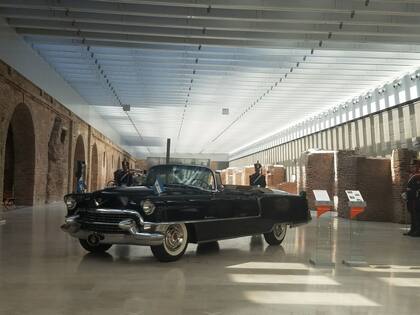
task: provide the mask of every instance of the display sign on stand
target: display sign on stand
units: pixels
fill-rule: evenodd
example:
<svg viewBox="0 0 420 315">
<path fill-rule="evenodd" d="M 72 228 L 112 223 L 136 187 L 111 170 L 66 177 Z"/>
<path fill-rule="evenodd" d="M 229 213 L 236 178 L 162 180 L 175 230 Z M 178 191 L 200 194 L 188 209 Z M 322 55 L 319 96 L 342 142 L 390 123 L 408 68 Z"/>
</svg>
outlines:
<svg viewBox="0 0 420 315">
<path fill-rule="evenodd" d="M 362 234 L 363 236 L 363 225 L 358 221 L 354 219 L 358 218 L 356 217 L 365 211 L 367 205 L 362 196 L 360 191 L 354 190 L 345 190 L 346 194 L 348 198 L 349 214 L 350 223 L 349 226 L 349 231 L 350 241 L 348 258 L 343 260 L 343 264 L 352 267 L 368 266 L 362 247 L 363 243 Z"/>
<path fill-rule="evenodd" d="M 315 205 L 317 213 L 316 238 L 316 243 L 315 250 L 309 262 L 313 265 L 321 267 L 334 267 L 335 263 L 333 262 L 332 251 L 332 241 L 333 217 L 331 212 L 333 208 L 333 203 L 330 198 L 326 190 L 312 190 L 315 197 Z M 329 216 L 325 215 L 327 212 Z"/>
</svg>

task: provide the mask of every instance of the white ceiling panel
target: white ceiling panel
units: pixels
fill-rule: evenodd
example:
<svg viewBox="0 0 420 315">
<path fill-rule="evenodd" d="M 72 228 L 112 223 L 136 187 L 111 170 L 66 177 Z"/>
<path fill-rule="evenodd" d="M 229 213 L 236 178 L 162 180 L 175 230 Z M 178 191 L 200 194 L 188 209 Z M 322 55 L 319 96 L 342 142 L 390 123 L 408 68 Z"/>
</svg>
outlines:
<svg viewBox="0 0 420 315">
<path fill-rule="evenodd" d="M 63 0 L 59 1 L 39 0 L 1 0 L 0 14 L 91 106 L 119 132 L 125 145 L 141 156 L 160 155 L 165 151 L 166 138 L 171 138 L 175 153 L 228 153 L 359 95 L 420 67 L 420 5 L 417 1 L 357 0 L 242 1 L 226 0 L 135 0 L 101 1 Z M 122 104 L 130 104 L 130 112 L 122 111 Z M 229 115 L 222 115 L 222 108 L 229 108 Z"/>
</svg>

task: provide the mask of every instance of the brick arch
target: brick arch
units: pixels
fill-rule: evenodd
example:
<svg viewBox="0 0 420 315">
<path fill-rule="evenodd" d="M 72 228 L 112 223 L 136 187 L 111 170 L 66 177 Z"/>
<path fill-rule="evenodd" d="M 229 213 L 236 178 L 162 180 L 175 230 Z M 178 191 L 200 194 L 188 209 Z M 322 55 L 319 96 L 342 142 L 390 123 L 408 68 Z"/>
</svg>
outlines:
<svg viewBox="0 0 420 315">
<path fill-rule="evenodd" d="M 73 175 L 74 181 L 73 185 L 74 191 L 76 191 L 76 187 L 77 181 L 76 174 L 78 165 L 78 161 L 81 161 L 86 163 L 86 158 L 84 140 L 82 135 L 79 135 L 76 141 L 73 163 Z M 84 179 L 85 181 L 86 179 L 86 169 L 85 167 Z"/>
<path fill-rule="evenodd" d="M 56 117 L 50 134 L 50 138 L 48 144 L 48 171 L 47 175 L 46 200 L 47 202 L 51 202 L 61 200 L 64 194 L 65 172 L 67 165 L 65 158 L 65 152 L 67 140 L 67 134 L 65 129 L 63 129 L 63 122 L 60 117 Z"/>
<path fill-rule="evenodd" d="M 5 156 L 3 192 L 3 197 L 14 197 L 16 205 L 33 205 L 34 201 L 35 165 L 35 137 L 34 126 L 31 111 L 25 104 L 21 103 L 15 108 L 10 120 L 7 131 L 5 152 Z"/>
<path fill-rule="evenodd" d="M 99 189 L 98 181 L 99 177 L 99 171 L 100 169 L 99 164 L 99 160 L 98 151 L 96 143 L 92 146 L 91 161 L 91 191 L 94 191 Z"/>
</svg>

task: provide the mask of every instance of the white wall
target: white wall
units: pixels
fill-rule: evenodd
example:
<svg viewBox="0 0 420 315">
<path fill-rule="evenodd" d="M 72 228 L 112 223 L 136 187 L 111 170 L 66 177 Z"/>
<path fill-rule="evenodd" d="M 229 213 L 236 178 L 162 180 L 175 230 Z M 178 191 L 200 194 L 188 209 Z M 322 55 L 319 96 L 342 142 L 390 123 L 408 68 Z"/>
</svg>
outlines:
<svg viewBox="0 0 420 315">
<path fill-rule="evenodd" d="M 99 115 L 59 74 L 22 39 L 13 29 L 9 27 L 4 19 L 0 17 L 0 58 L 38 86 L 60 102 L 70 110 L 108 137 L 116 144 L 121 144 L 121 137 L 110 124 Z"/>
</svg>

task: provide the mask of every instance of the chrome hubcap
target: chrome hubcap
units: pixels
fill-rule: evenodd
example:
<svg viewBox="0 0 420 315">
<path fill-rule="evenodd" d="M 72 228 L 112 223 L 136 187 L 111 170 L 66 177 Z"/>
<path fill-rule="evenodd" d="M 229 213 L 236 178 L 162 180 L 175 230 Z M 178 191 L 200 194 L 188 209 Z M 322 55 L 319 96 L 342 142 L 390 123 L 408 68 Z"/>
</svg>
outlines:
<svg viewBox="0 0 420 315">
<path fill-rule="evenodd" d="M 276 224 L 275 226 L 274 224 L 273 232 L 274 236 L 278 239 L 282 239 L 284 236 L 286 232 L 287 227 L 286 224 Z"/>
<path fill-rule="evenodd" d="M 169 252 L 176 253 L 182 251 L 184 245 L 186 241 L 185 236 L 184 227 L 179 224 L 173 224 L 175 225 L 170 225 L 167 229 L 165 235 L 165 239 L 164 243 L 167 250 Z"/>
</svg>

